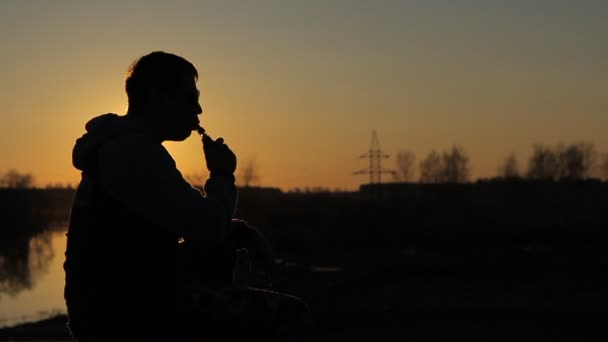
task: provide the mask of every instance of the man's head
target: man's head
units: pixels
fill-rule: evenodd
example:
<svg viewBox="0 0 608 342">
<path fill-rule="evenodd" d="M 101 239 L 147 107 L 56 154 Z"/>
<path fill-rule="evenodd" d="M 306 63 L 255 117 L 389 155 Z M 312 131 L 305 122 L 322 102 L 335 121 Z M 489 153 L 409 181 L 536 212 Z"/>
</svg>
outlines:
<svg viewBox="0 0 608 342">
<path fill-rule="evenodd" d="M 171 140 L 180 141 L 189 137 L 192 131 L 198 127 L 199 121 L 197 115 L 203 113 L 198 101 L 199 95 L 196 85 L 198 73 L 193 64 L 181 57 L 173 54 L 160 51 L 156 51 L 141 57 L 130 66 L 127 75 L 125 85 L 129 105 L 128 114 L 146 121 L 156 128 L 162 140 Z"/>
</svg>

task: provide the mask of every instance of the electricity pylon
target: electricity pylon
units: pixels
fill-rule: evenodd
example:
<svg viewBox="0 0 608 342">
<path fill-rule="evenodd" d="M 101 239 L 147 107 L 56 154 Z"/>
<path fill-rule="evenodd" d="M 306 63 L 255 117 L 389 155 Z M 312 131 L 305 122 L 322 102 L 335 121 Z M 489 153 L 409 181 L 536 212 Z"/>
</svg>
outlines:
<svg viewBox="0 0 608 342">
<path fill-rule="evenodd" d="M 375 130 L 372 133 L 372 138 L 369 151 L 359 157 L 369 159 L 369 167 L 365 169 L 361 169 L 352 173 L 356 175 L 363 174 L 368 174 L 370 177 L 370 184 L 381 183 L 381 175 L 384 173 L 394 174 L 396 172 L 394 170 L 390 170 L 382 169 L 381 164 L 382 159 L 386 159 L 389 158 L 389 155 L 382 152 L 380 148 L 379 140 Z"/>
</svg>

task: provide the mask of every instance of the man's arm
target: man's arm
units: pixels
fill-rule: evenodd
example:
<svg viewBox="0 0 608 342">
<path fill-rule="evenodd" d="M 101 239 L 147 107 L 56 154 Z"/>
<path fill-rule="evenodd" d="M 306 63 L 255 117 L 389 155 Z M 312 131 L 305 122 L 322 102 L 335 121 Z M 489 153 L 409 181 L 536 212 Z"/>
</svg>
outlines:
<svg viewBox="0 0 608 342">
<path fill-rule="evenodd" d="M 234 173 L 236 169 L 237 160 L 236 156 L 224 142 L 223 138 L 219 138 L 214 140 L 204 132 L 201 134 L 206 165 L 210 173 L 210 177 L 205 184 L 204 188 L 207 196 L 226 204 L 227 215 L 232 219 L 236 206 L 236 188 L 227 188 L 225 185 L 226 183 L 234 185 L 235 181 Z"/>
<path fill-rule="evenodd" d="M 204 188 L 206 196 L 210 200 L 214 200 L 222 204 L 223 207 L 226 212 L 224 216 L 227 218 L 225 224 L 230 225 L 230 222 L 235 213 L 237 201 L 237 193 L 234 176 L 230 175 L 222 175 L 210 174 L 210 178 L 205 183 Z"/>
</svg>

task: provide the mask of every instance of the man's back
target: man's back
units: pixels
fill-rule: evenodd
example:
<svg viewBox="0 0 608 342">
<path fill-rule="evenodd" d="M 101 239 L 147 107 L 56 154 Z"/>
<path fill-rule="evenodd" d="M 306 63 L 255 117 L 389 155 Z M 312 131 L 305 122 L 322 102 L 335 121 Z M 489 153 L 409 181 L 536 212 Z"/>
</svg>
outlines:
<svg viewBox="0 0 608 342">
<path fill-rule="evenodd" d="M 68 229 L 66 255 L 64 266 L 66 276 L 65 297 L 70 317 L 70 326 L 72 330 L 78 331 L 82 325 L 113 326 L 123 323 L 128 326 L 132 325 L 135 318 L 142 319 L 150 324 L 155 320 L 165 323 L 172 310 L 174 287 L 175 248 L 177 244 L 177 237 L 169 228 L 158 225 L 132 211 L 110 195 L 101 183 L 99 159 L 99 150 L 114 139 L 120 139 L 120 134 L 134 134 L 126 131 L 114 135 L 109 134 L 107 140 L 97 142 L 98 146 L 92 148 L 74 164 L 82 166 L 82 179 L 75 196 Z"/>
</svg>

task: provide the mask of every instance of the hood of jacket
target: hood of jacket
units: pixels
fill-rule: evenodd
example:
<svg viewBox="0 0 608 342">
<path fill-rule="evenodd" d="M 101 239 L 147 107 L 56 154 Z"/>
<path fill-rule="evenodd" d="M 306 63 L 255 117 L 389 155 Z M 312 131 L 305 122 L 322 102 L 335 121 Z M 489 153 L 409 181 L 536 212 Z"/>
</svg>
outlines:
<svg viewBox="0 0 608 342">
<path fill-rule="evenodd" d="M 96 163 L 98 150 L 103 144 L 119 135 L 133 129 L 124 116 L 120 116 L 113 113 L 107 113 L 96 117 L 87 122 L 85 126 L 86 133 L 76 140 L 72 153 L 72 162 L 75 168 L 79 170 L 84 171 L 88 169 Z"/>
</svg>

